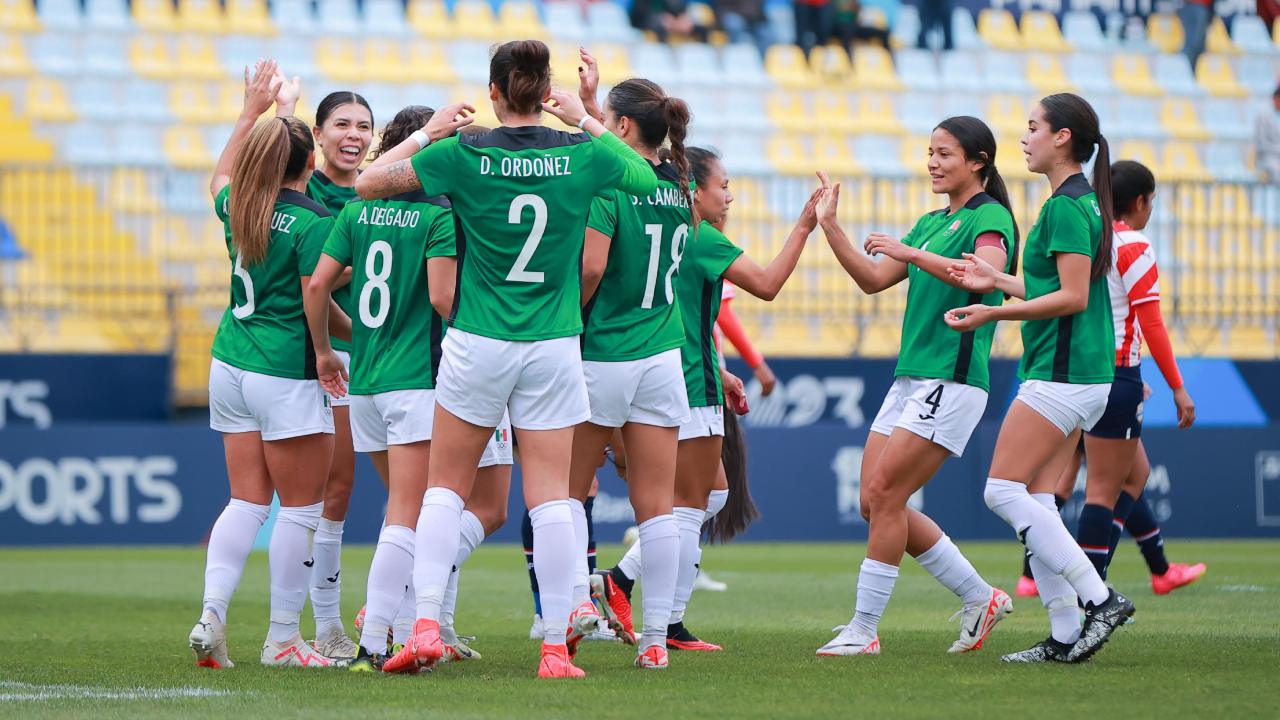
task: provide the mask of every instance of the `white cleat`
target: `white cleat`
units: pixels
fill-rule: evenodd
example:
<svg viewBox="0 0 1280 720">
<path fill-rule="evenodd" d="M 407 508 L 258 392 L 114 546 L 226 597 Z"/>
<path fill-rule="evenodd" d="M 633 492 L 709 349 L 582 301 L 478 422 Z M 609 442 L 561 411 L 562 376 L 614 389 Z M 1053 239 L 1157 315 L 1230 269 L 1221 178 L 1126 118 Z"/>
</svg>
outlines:
<svg viewBox="0 0 1280 720">
<path fill-rule="evenodd" d="M 832 629 L 839 633 L 835 638 L 817 650 L 816 655 L 826 657 L 862 655 L 880 655 L 880 644 L 878 636 L 871 636 L 851 623 L 849 625 L 837 626 Z"/>
<path fill-rule="evenodd" d="M 359 649 L 356 643 L 349 638 L 345 633 L 339 630 L 318 638 L 313 644 L 315 648 L 321 655 L 334 660 L 340 660 L 353 661 L 359 653 Z"/>
<path fill-rule="evenodd" d="M 993 587 L 989 599 L 985 602 L 965 607 L 952 616 L 953 621 L 959 617 L 961 626 L 958 640 L 954 642 L 948 651 L 950 653 L 964 653 L 980 649 L 987 637 L 996 625 L 1013 611 L 1013 603 L 1009 595 L 1001 589 Z"/>
<path fill-rule="evenodd" d="M 453 634 L 454 642 L 449 642 L 442 639 L 443 649 L 443 654 L 440 660 L 441 663 L 458 662 L 483 659 L 481 654 L 469 647 L 468 642 L 474 642 L 476 638 L 472 636 L 461 636 Z"/>
<path fill-rule="evenodd" d="M 637 526 L 632 526 L 625 531 L 622 540 L 623 548 L 630 548 L 639 538 L 639 530 Z"/>
<path fill-rule="evenodd" d="M 348 662 L 344 660 L 335 660 L 324 656 L 304 641 L 300 634 L 285 643 L 275 643 L 268 638 L 264 643 L 260 662 L 265 666 L 276 667 L 297 667 L 315 669 L 346 666 Z"/>
<path fill-rule="evenodd" d="M 544 637 L 544 626 L 542 617 L 535 613 L 529 632 L 529 639 L 541 641 Z"/>
<path fill-rule="evenodd" d="M 700 572 L 695 577 L 693 585 L 693 590 L 702 590 L 716 592 L 723 592 L 727 590 L 727 584 L 713 579 L 709 575 L 704 572 Z"/>
<path fill-rule="evenodd" d="M 201 617 L 200 621 L 194 626 L 189 636 L 189 645 L 196 655 L 196 662 L 197 666 L 215 669 L 230 668 L 235 666 L 228 657 L 225 634 L 225 628 L 223 624 L 212 611 L 206 610 Z"/>
</svg>

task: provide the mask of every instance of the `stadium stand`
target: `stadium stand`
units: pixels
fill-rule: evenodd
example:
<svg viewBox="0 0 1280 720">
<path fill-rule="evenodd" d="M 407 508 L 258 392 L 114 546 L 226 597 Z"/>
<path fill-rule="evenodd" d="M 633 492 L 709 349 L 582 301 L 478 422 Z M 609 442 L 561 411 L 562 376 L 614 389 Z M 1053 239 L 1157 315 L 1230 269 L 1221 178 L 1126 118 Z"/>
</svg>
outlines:
<svg viewBox="0 0 1280 720">
<path fill-rule="evenodd" d="M 550 41 L 559 82 L 574 85 L 579 42 L 598 54 L 605 85 L 639 73 L 688 98 L 696 114 L 692 140 L 723 150 L 737 196 L 728 233 L 760 257 L 780 247 L 820 165 L 845 179 L 844 219 L 856 237 L 873 229 L 904 233 L 915 217 L 939 204 L 922 176 L 929 132 L 945 114 L 977 114 L 994 127 L 1020 226 L 1027 232 L 1048 189 L 1025 170 L 1017 145 L 1029 107 L 1043 94 L 1070 89 L 1095 102 L 1116 157 L 1149 163 L 1162 183 L 1151 232 L 1166 275 L 1166 311 L 1184 352 L 1275 358 L 1280 297 L 1280 188 L 1259 184 L 1251 162 L 1252 117 L 1269 107 L 1280 55 L 1263 21 L 1249 15 L 1212 23 L 1205 53 L 1193 69 L 1181 53 L 1184 32 L 1176 15 L 1157 13 L 1122 41 L 1091 12 L 1046 13 L 956 9 L 952 53 L 915 50 L 920 17 L 913 6 L 873 3 L 875 21 L 891 28 L 895 53 L 873 46 L 817 48 L 809 57 L 790 44 L 774 44 L 762 58 L 754 46 L 714 43 L 661 45 L 633 29 L 621 4 L 483 0 L 178 0 L 0 0 L 0 125 L 7 151 L 0 155 L 0 218 L 14 233 L 0 262 L 0 349 L 173 351 L 177 359 L 175 385 L 180 402 L 203 403 L 211 337 L 226 302 L 227 258 L 207 197 L 206 178 L 239 110 L 243 67 L 268 55 L 305 81 L 299 114 L 310 121 L 315 101 L 332 89 L 351 87 L 368 97 L 380 125 L 403 104 L 468 100 L 481 109 L 478 122 L 494 125 L 486 90 L 488 45 L 499 38 L 534 35 Z M 895 355 L 903 291 L 863 297 L 819 243 L 802 257 L 795 279 L 771 307 L 743 297 L 737 311 L 766 352 L 811 355 Z M 781 40 L 789 36 L 789 7 L 771 5 L 768 12 Z M 1019 352 L 1016 327 L 997 332 L 996 348 L 1001 355 Z"/>
</svg>

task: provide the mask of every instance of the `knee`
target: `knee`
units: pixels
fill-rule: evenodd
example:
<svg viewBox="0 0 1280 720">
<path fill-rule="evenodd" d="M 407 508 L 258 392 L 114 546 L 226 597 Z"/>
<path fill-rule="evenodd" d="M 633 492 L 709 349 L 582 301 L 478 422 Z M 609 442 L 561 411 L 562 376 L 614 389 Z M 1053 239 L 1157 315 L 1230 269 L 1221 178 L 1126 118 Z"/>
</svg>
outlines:
<svg viewBox="0 0 1280 720">
<path fill-rule="evenodd" d="M 504 525 L 507 520 L 508 515 L 507 506 L 503 505 L 480 517 L 487 538 Z"/>
<path fill-rule="evenodd" d="M 892 512 L 897 509 L 905 508 L 905 495 L 886 478 L 878 473 L 876 473 L 869 484 L 864 486 L 862 493 L 862 510 L 865 518 L 869 520 L 872 516 Z"/>
</svg>

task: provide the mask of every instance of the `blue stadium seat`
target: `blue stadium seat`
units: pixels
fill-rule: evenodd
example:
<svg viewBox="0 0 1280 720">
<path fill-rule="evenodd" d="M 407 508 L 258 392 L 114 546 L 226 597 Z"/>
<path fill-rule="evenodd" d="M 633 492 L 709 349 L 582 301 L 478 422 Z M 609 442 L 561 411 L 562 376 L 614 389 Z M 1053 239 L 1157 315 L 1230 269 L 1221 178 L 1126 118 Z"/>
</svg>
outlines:
<svg viewBox="0 0 1280 720">
<path fill-rule="evenodd" d="M 1252 95 L 1271 95 L 1277 87 L 1277 61 L 1275 56 L 1255 53 L 1250 53 L 1240 56 L 1236 61 L 1237 79 Z"/>
<path fill-rule="evenodd" d="M 594 41 L 626 43 L 635 41 L 641 35 L 631 25 L 626 11 L 620 4 L 612 2 L 594 2 L 587 7 L 587 20 L 589 31 L 589 37 Z"/>
<path fill-rule="evenodd" d="M 455 41 L 447 49 L 450 63 L 458 77 L 466 82 L 488 85 L 489 51 L 489 46 L 483 42 L 475 41 Z M 557 82 L 566 82 L 563 78 Z"/>
<path fill-rule="evenodd" d="M 726 108 L 729 92 L 726 88 L 716 92 L 697 92 L 679 95 L 690 107 L 694 120 L 693 126 L 715 134 L 738 126 L 737 119 Z"/>
<path fill-rule="evenodd" d="M 340 35 L 345 36 L 356 35 L 362 32 L 364 26 L 361 21 L 360 12 L 355 0 L 317 0 L 317 27 L 319 31 L 327 35 Z M 280 27 L 289 27 L 286 23 Z"/>
<path fill-rule="evenodd" d="M 676 63 L 675 57 L 670 47 L 664 44 L 651 42 L 641 42 L 631 46 L 631 60 L 634 67 L 641 70 L 644 77 L 664 86 L 680 82 L 681 75 Z"/>
<path fill-rule="evenodd" d="M 1119 32 L 1125 21 L 1124 16 L 1118 13 L 1110 13 L 1108 17 L 1108 36 L 1119 42 L 1120 49 L 1126 52 L 1149 53 L 1155 52 L 1155 48 L 1148 39 L 1146 25 L 1141 23 L 1130 23 L 1122 39 Z"/>
<path fill-rule="evenodd" d="M 899 96 L 898 112 L 904 125 L 912 135 L 929 135 L 940 120 L 945 117 L 939 110 L 940 105 L 938 95 L 928 92 L 907 92 Z"/>
<path fill-rule="evenodd" d="M 123 164 L 149 166 L 160 166 L 168 164 L 161 145 L 156 139 L 159 135 L 158 128 L 147 124 L 131 123 L 120 124 L 115 130 L 115 156 L 118 163 Z"/>
<path fill-rule="evenodd" d="M 1231 39 L 1245 52 L 1273 56 L 1277 55 L 1277 49 L 1262 19 L 1254 15 L 1240 13 L 1234 16 L 1231 25 Z"/>
<path fill-rule="evenodd" d="M 758 51 L 754 45 L 746 44 L 733 44 L 724 48 L 722 60 L 727 81 L 737 87 L 750 88 L 764 88 L 773 84 L 764 69 L 763 63 Z M 633 67 L 642 67 L 637 64 L 633 62 Z"/>
<path fill-rule="evenodd" d="M 83 17 L 79 0 L 41 0 L 38 7 L 38 13 L 41 24 L 46 30 L 77 31 L 82 29 L 83 23 Z"/>
<path fill-rule="evenodd" d="M 422 83 L 403 86 L 401 107 L 413 104 L 422 105 L 433 108 L 439 108 L 452 102 L 449 87 Z"/>
<path fill-rule="evenodd" d="M 134 77 L 125 82 L 123 88 L 123 96 L 129 104 L 129 116 L 143 122 L 163 123 L 172 120 L 166 85 L 160 82 Z M 155 136 L 150 140 L 155 145 Z"/>
<path fill-rule="evenodd" d="M 912 48 L 916 47 L 921 26 L 921 22 L 918 10 L 915 5 L 902 4 L 897 13 L 896 21 L 891 23 L 891 35 L 904 48 Z"/>
<path fill-rule="evenodd" d="M 752 133 L 761 133 L 771 130 L 772 126 L 767 118 L 765 106 L 758 92 L 745 88 L 730 88 L 727 93 L 724 104 L 726 113 L 732 118 L 735 129 Z M 760 147 L 756 148 L 755 153 L 760 154 Z"/>
<path fill-rule="evenodd" d="M 72 87 L 72 102 L 79 117 L 85 120 L 110 121 L 121 118 L 129 112 L 127 104 L 123 102 L 117 81 L 111 79 L 95 78 L 86 78 L 78 81 Z"/>
<path fill-rule="evenodd" d="M 1097 18 L 1092 12 L 1069 12 L 1063 15 L 1063 33 L 1066 40 L 1074 47 L 1077 52 L 1105 52 L 1111 49 L 1112 45 L 1104 36 Z"/>
<path fill-rule="evenodd" d="M 1066 57 L 1067 67 L 1066 71 L 1069 79 L 1079 90 L 1087 95 L 1114 93 L 1115 87 L 1111 80 L 1109 64 L 1104 56 L 1092 53 L 1076 52 Z"/>
<path fill-rule="evenodd" d="M 996 92 L 1019 93 L 1027 94 L 1033 91 L 1027 80 L 1024 55 L 1018 53 L 999 51 L 989 51 L 982 54 L 983 84 L 986 89 Z"/>
<path fill-rule="evenodd" d="M 315 61 L 315 43 L 291 33 L 283 33 L 272 41 L 271 46 L 273 50 L 272 58 L 287 58 L 287 71 L 290 76 L 298 76 L 304 79 L 317 78 L 319 74 Z"/>
<path fill-rule="evenodd" d="M 399 86 L 382 83 L 361 84 L 360 92 L 370 105 L 375 122 L 375 126 L 380 127 L 393 117 L 403 106 L 403 97 Z"/>
<path fill-rule="evenodd" d="M 968 115 L 985 119 L 986 109 L 983 105 L 982 96 L 974 93 L 952 91 L 944 95 L 942 101 L 942 111 L 937 119 L 960 115 Z"/>
<path fill-rule="evenodd" d="M 955 51 L 948 56 L 945 62 L 940 63 L 942 74 L 942 85 L 948 92 L 981 92 L 984 88 L 982 73 L 978 63 L 977 54 L 972 52 Z"/>
<path fill-rule="evenodd" d="M 709 143 L 721 152 L 726 168 L 730 173 L 761 174 L 774 171 L 762 150 L 764 145 L 763 138 L 757 135 L 732 132 L 726 134 L 719 143 Z"/>
<path fill-rule="evenodd" d="M 570 1 L 545 2 L 544 7 L 546 25 L 553 37 L 577 44 L 585 42 L 590 37 L 581 7 L 578 3 Z"/>
<path fill-rule="evenodd" d="M 270 4 L 271 16 L 274 23 L 277 27 L 287 31 L 286 35 L 310 35 L 318 32 L 318 28 L 315 15 L 310 0 L 274 0 Z"/>
<path fill-rule="evenodd" d="M 696 86 L 720 87 L 726 82 L 719 55 L 713 47 L 704 43 L 683 43 L 674 48 L 679 74 L 684 82 Z"/>
<path fill-rule="evenodd" d="M 84 65 L 86 74 L 101 77 L 124 77 L 133 75 L 133 71 L 128 62 L 124 40 L 120 35 L 92 32 L 86 34 L 84 40 Z"/>
<path fill-rule="evenodd" d="M 1156 54 L 1154 63 L 1153 74 L 1155 79 L 1167 92 L 1176 94 L 1197 96 L 1202 95 L 1204 91 L 1196 81 L 1189 62 L 1185 56 L 1180 54 Z"/>
<path fill-rule="evenodd" d="M 904 49 L 897 52 L 895 59 L 899 75 L 903 82 L 909 89 L 927 92 L 935 92 L 942 88 L 938 68 L 938 63 L 933 53 L 926 50 Z"/>
<path fill-rule="evenodd" d="M 978 34 L 974 18 L 968 9 L 961 7 L 956 7 L 952 13 L 952 22 L 953 42 L 956 49 L 961 50 L 978 50 L 986 48 L 986 43 Z M 938 33 L 935 29 L 934 34 Z"/>
<path fill-rule="evenodd" d="M 1257 180 L 1256 174 L 1250 170 L 1245 162 L 1245 144 L 1234 142 L 1212 142 L 1207 145 L 1203 154 L 1207 168 L 1217 180 L 1224 182 L 1248 182 Z"/>
<path fill-rule="evenodd" d="M 165 174 L 164 186 L 158 189 L 165 210 L 171 212 L 196 215 L 204 215 L 212 210 L 212 205 L 208 191 L 208 177 L 205 173 L 175 171 Z M 220 146 L 217 152 L 222 152 Z"/>
<path fill-rule="evenodd" d="M 86 23 L 89 29 L 99 32 L 127 32 L 132 30 L 133 26 L 126 0 L 86 0 L 85 13 Z"/>
<path fill-rule="evenodd" d="M 1253 116 L 1249 109 L 1249 102 L 1231 98 L 1209 98 L 1204 101 L 1202 116 L 1206 129 L 1210 131 L 1217 140 L 1228 141 L 1242 141 L 1250 139 L 1253 134 Z"/>
<path fill-rule="evenodd" d="M 860 134 L 855 136 L 853 144 L 853 158 L 864 171 L 874 176 L 904 176 L 909 172 L 902 165 L 900 159 L 901 151 L 899 138 L 883 135 Z"/>
<path fill-rule="evenodd" d="M 406 37 L 410 34 L 405 15 L 405 3 L 400 0 L 364 0 L 363 35 L 377 37 Z"/>
<path fill-rule="evenodd" d="M 61 77 L 71 77 L 80 75 L 83 69 L 81 44 L 75 35 L 58 32 L 45 32 L 32 36 L 29 42 L 28 51 L 31 59 L 36 67 L 41 73 Z"/>
<path fill-rule="evenodd" d="M 61 152 L 66 160 L 72 163 L 91 166 L 109 165 L 115 163 L 114 148 L 118 145 L 113 138 L 115 130 L 112 126 L 105 126 L 95 123 L 76 123 L 66 128 L 61 144 Z M 154 143 L 154 137 L 149 142 Z"/>
<path fill-rule="evenodd" d="M 244 68 L 253 66 L 257 59 L 267 56 L 271 53 L 269 43 L 265 39 L 239 34 L 226 36 L 221 44 L 219 56 L 228 76 L 233 79 L 242 79 Z M 301 76 L 304 81 L 310 78 L 298 72 L 290 58 L 281 58 L 282 71 L 291 76 Z"/>
<path fill-rule="evenodd" d="M 1157 109 L 1157 101 L 1151 98 L 1126 95 L 1116 97 L 1116 118 L 1120 129 L 1117 134 L 1122 137 L 1149 139 L 1162 139 L 1168 136 L 1159 119 Z"/>
</svg>

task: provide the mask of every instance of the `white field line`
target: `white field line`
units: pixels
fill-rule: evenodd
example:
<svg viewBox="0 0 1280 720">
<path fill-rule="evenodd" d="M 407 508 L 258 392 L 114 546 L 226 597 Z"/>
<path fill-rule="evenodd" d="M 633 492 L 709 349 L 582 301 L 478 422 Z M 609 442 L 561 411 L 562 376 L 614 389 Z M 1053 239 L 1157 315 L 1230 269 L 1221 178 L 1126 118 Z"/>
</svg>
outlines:
<svg viewBox="0 0 1280 720">
<path fill-rule="evenodd" d="M 156 700 L 227 697 L 245 694 L 239 692 L 188 686 L 169 688 L 151 688 L 139 687 L 114 689 L 80 685 L 44 685 L 12 681 L 0 681 L 0 702 L 43 702 L 66 699 L 87 700 Z"/>
</svg>

